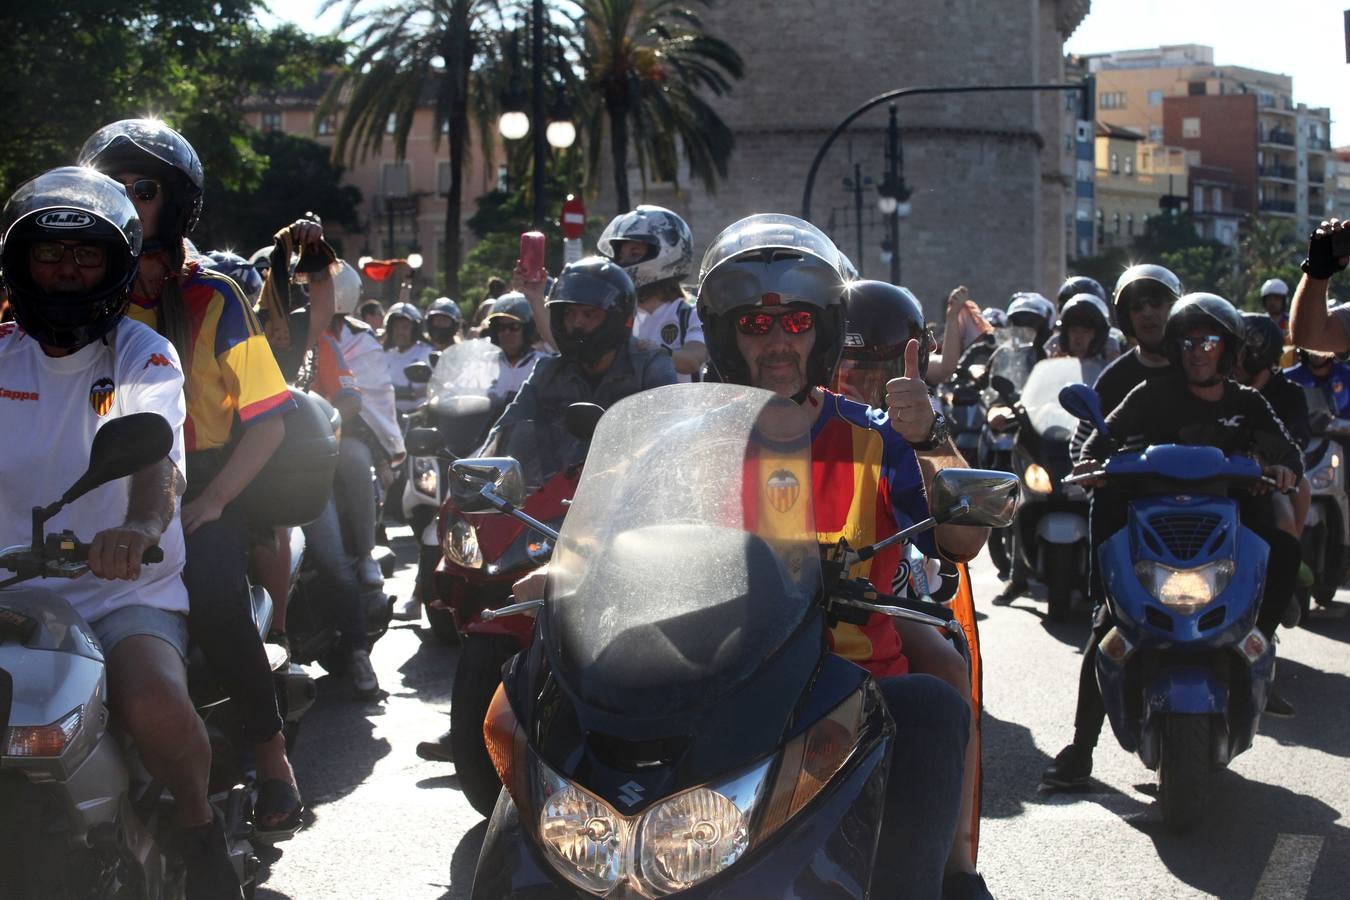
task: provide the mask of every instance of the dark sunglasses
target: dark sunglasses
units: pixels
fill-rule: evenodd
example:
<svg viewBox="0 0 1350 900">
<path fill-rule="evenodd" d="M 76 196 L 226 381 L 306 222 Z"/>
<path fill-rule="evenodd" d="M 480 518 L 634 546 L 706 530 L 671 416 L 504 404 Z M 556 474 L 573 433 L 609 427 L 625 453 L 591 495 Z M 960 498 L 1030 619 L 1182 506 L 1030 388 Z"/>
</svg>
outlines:
<svg viewBox="0 0 1350 900">
<path fill-rule="evenodd" d="M 1198 349 L 1206 353 L 1213 353 L 1218 349 L 1222 342 L 1222 337 L 1215 335 L 1206 335 L 1196 338 L 1180 338 L 1180 344 L 1183 350 L 1187 352 Z"/>
<path fill-rule="evenodd" d="M 47 264 L 56 264 L 62 261 L 67 251 L 71 252 L 76 263 L 80 267 L 93 268 L 103 265 L 106 261 L 106 250 L 102 246 L 86 244 L 69 245 L 59 242 L 38 242 L 31 245 L 30 255 L 34 261 Z"/>
<path fill-rule="evenodd" d="M 769 333 L 775 322 L 779 323 L 784 331 L 791 335 L 800 335 L 812 330 L 814 326 L 814 313 L 809 310 L 794 310 L 777 315 L 764 312 L 753 312 L 744 314 L 737 319 L 737 328 L 743 334 L 751 336 L 763 336 Z"/>
<path fill-rule="evenodd" d="M 1175 298 L 1166 294 L 1138 294 L 1128 299 L 1127 305 L 1132 311 L 1144 307 L 1156 310 L 1168 308 L 1175 302 Z"/>
<path fill-rule="evenodd" d="M 144 202 L 153 201 L 159 193 L 160 185 L 155 179 L 138 179 L 130 183 L 122 182 L 129 196 Z"/>
</svg>

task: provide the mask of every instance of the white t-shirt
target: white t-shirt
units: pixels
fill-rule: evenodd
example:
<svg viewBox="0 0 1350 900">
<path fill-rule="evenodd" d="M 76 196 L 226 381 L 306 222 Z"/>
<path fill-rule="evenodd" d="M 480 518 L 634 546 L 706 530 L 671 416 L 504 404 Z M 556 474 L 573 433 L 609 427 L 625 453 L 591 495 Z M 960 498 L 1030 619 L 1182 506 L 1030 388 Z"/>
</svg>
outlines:
<svg viewBox="0 0 1350 900">
<path fill-rule="evenodd" d="M 498 375 L 488 391 L 490 395 L 503 398 L 518 393 L 539 360 L 547 355 L 531 346 L 514 364 L 508 361 L 504 353 L 500 354 Z"/>
<path fill-rule="evenodd" d="M 671 352 L 681 349 L 689 342 L 706 343 L 701 322 L 696 309 L 684 300 L 675 300 L 659 305 L 649 312 L 637 307 L 633 324 L 633 336 L 640 340 L 667 347 Z M 687 327 L 682 338 L 680 325 L 681 307 L 688 307 Z M 677 373 L 677 380 L 683 384 L 692 380 L 689 374 Z"/>
<path fill-rule="evenodd" d="M 411 387 L 414 395 L 413 399 L 396 399 L 396 409 L 401 413 L 413 410 L 427 395 L 427 384 L 413 384 L 405 377 L 404 370 L 408 365 L 417 362 L 429 362 L 432 349 L 429 344 L 419 341 L 409 346 L 406 350 L 399 350 L 395 345 L 384 350 L 385 360 L 391 381 L 395 389 Z"/>
<path fill-rule="evenodd" d="M 375 435 L 386 452 L 391 456 L 398 456 L 405 452 L 401 428 L 398 423 L 393 386 L 383 348 L 367 325 L 359 320 L 348 317 L 337 338 L 342 353 L 355 378 L 362 397 L 360 417 Z"/>
<path fill-rule="evenodd" d="M 183 430 L 186 415 L 181 366 L 171 343 L 148 327 L 126 317 L 112 332 L 108 344 L 98 341 L 64 357 L 50 357 L 13 322 L 0 325 L 0 433 L 7 437 L 0 463 L 0 546 L 27 545 L 31 542 L 30 508 L 56 501 L 86 469 L 94 435 L 104 423 L 131 413 L 150 412 L 164 416 L 174 431 L 171 460 L 185 474 Z M 102 580 L 88 573 L 77 579 L 37 579 L 23 584 L 49 589 L 65 598 L 89 622 L 127 605 L 145 605 L 186 613 L 189 599 L 181 577 L 186 555 L 178 508 L 161 538 L 164 561 L 143 566 L 138 580 Z M 69 529 L 87 543 L 100 531 L 123 524 L 129 500 L 130 478 L 105 483 L 67 506 L 45 525 L 47 534 Z"/>
</svg>

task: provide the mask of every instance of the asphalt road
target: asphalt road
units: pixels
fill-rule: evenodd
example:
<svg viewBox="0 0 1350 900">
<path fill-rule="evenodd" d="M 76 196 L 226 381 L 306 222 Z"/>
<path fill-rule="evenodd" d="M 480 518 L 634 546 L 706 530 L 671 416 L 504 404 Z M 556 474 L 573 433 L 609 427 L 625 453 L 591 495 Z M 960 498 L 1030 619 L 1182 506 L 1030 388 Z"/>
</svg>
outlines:
<svg viewBox="0 0 1350 900">
<path fill-rule="evenodd" d="M 1219 779 L 1205 825 L 1184 838 L 1165 831 L 1155 801 L 1156 776 L 1115 744 L 1108 725 L 1096 754 L 1095 781 L 1083 794 L 1038 794 L 1039 772 L 1070 738 L 1081 646 L 1089 624 L 1084 610 L 1062 625 L 1045 621 L 1043 604 L 1027 598 L 1003 609 L 988 602 L 1000 589 L 986 558 L 973 565 L 985 666 L 984 821 L 979 865 L 997 898 L 1233 898 L 1237 900 L 1350 897 L 1350 759 L 1350 594 L 1341 593 L 1339 606 L 1296 631 L 1283 631 L 1276 683 L 1299 712 L 1293 720 L 1264 719 L 1256 742 Z M 417 759 L 414 744 L 444 730 L 456 650 L 439 645 L 423 624 L 398 623 L 372 653 L 386 696 L 381 703 L 358 703 L 341 678 L 321 678 L 319 701 L 305 719 L 294 761 L 311 815 L 307 828 L 280 849 L 257 894 L 261 898 L 468 898 L 485 825 L 459 792 L 453 767 Z M 403 597 L 410 590 L 414 549 L 405 529 L 393 532 L 402 567 L 388 589 Z"/>
</svg>

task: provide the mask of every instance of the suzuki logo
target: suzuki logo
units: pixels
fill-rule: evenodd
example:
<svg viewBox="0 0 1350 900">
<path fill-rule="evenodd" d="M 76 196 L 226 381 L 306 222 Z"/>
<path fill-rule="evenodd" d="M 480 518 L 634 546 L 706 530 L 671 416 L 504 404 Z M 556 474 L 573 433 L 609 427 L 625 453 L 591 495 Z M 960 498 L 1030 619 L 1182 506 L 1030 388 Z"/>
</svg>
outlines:
<svg viewBox="0 0 1350 900">
<path fill-rule="evenodd" d="M 37 217 L 37 223 L 40 227 L 51 228 L 83 228 L 93 224 L 94 220 L 92 215 L 78 210 L 70 209 L 61 209 L 44 213 Z"/>
<path fill-rule="evenodd" d="M 620 787 L 619 799 L 630 809 L 643 799 L 645 788 L 633 780 Z"/>
</svg>

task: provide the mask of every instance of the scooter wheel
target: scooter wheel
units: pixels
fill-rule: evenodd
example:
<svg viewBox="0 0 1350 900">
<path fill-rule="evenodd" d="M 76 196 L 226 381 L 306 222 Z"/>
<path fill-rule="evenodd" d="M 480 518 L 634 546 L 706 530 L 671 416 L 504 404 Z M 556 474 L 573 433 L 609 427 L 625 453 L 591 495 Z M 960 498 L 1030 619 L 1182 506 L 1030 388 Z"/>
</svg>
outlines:
<svg viewBox="0 0 1350 900">
<path fill-rule="evenodd" d="M 1209 798 L 1212 778 L 1210 721 L 1209 716 L 1174 714 L 1164 720 L 1160 737 L 1159 770 L 1159 796 L 1165 826 L 1174 833 L 1185 833 L 1197 827 L 1203 818 Z"/>
<path fill-rule="evenodd" d="M 460 642 L 460 636 L 452 613 L 449 609 L 427 605 L 425 609 L 428 622 L 432 634 L 443 644 L 447 646 L 457 646 Z"/>
<path fill-rule="evenodd" d="M 515 637 L 497 634 L 467 634 L 463 642 L 456 668 L 452 692 L 451 721 L 451 747 L 460 787 L 473 808 L 485 817 L 491 815 L 502 785 L 484 744 L 483 725 L 490 702 L 501 680 L 503 664 L 521 649 Z"/>
</svg>

